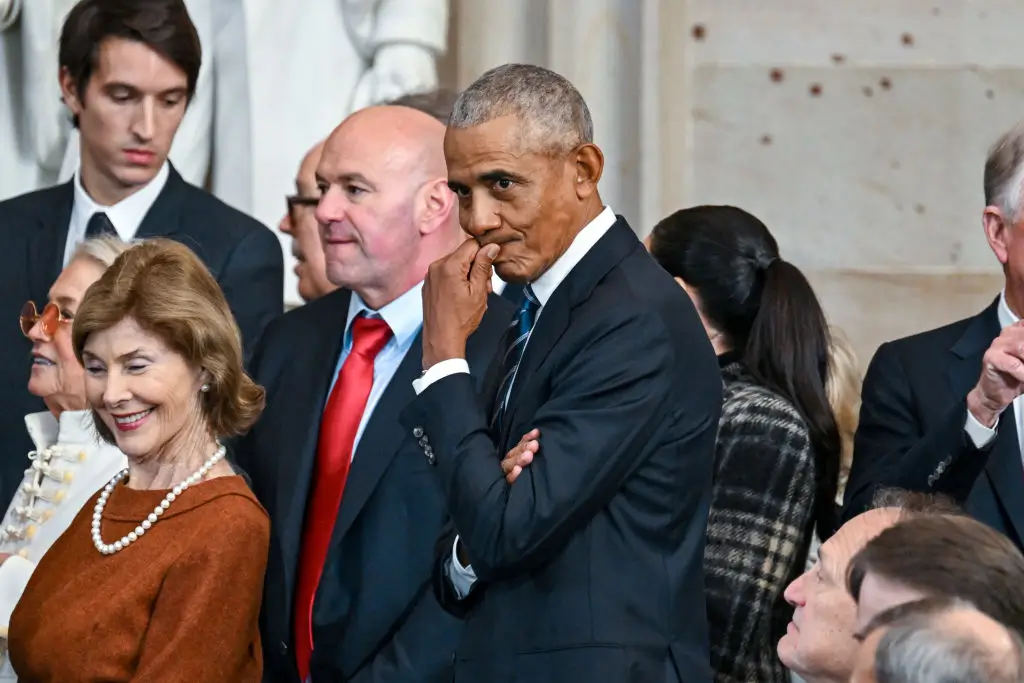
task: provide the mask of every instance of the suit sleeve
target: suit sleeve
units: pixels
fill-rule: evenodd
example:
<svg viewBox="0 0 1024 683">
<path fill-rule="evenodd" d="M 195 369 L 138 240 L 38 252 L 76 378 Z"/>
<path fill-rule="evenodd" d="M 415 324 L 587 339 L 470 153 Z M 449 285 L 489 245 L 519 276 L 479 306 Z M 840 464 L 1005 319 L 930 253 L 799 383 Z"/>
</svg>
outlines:
<svg viewBox="0 0 1024 683">
<path fill-rule="evenodd" d="M 452 653 L 456 650 L 462 631 L 462 623 L 453 616 L 445 612 L 435 598 L 430 586 L 426 584 L 412 610 L 387 644 L 369 663 L 362 667 L 349 679 L 349 683 L 446 683 L 451 680 Z"/>
<path fill-rule="evenodd" d="M 545 562 L 618 493 L 623 482 L 636 467 L 650 436 L 662 429 L 661 423 L 674 417 L 665 413 L 672 393 L 674 346 L 661 320 L 638 311 L 627 316 L 603 317 L 583 347 L 566 354 L 567 360 L 553 378 L 548 401 L 539 408 L 529 426 L 540 429 L 540 451 L 532 463 L 512 486 L 506 483 L 499 463 L 502 457 L 488 430 L 488 418 L 469 374 L 450 374 L 427 388 L 407 408 L 401 421 L 411 427 L 421 426 L 436 456 L 436 464 L 450 513 L 478 577 L 486 582 L 520 573 Z"/>
<path fill-rule="evenodd" d="M 854 456 L 843 511 L 844 522 L 871 507 L 872 496 L 880 489 L 893 488 L 951 496 L 958 503 L 965 501 L 978 477 L 984 468 L 994 440 L 981 448 L 976 448 L 965 431 L 967 412 L 965 397 L 950 405 L 945 414 L 929 429 L 924 429 L 917 415 L 912 388 L 897 348 L 890 344 L 883 344 L 870 363 L 863 383 L 860 421 L 855 440 Z"/>
<path fill-rule="evenodd" d="M 229 515 L 222 519 L 235 521 L 225 527 L 222 520 L 216 531 L 216 543 L 210 538 L 196 538 L 195 548 L 179 559 L 165 578 L 155 603 L 133 681 L 140 683 L 179 683 L 183 681 L 237 681 L 239 673 L 255 667 L 251 660 L 256 657 L 259 612 L 269 544 L 269 520 L 253 515 Z M 203 527 L 202 534 L 210 533 L 210 527 Z"/>
<path fill-rule="evenodd" d="M 252 230 L 234 250 L 225 266 L 220 279 L 220 285 L 235 317 L 241 333 L 247 363 L 263 331 L 272 320 L 284 312 L 283 255 L 279 241 L 270 230 L 261 226 Z"/>
</svg>

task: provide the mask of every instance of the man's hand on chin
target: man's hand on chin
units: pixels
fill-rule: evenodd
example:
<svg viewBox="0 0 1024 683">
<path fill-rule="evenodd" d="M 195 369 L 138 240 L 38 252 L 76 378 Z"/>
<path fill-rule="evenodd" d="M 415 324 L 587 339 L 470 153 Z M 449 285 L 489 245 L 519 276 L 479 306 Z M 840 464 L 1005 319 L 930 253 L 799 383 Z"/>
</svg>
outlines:
<svg viewBox="0 0 1024 683">
<path fill-rule="evenodd" d="M 487 308 L 487 297 L 491 290 L 492 264 L 500 249 L 493 244 L 480 247 L 474 239 L 467 239 L 451 254 L 434 262 L 429 268 L 422 291 L 423 303 L 423 370 L 428 369 L 439 362 L 455 358 L 465 358 L 466 341 L 479 325 Z"/>
</svg>

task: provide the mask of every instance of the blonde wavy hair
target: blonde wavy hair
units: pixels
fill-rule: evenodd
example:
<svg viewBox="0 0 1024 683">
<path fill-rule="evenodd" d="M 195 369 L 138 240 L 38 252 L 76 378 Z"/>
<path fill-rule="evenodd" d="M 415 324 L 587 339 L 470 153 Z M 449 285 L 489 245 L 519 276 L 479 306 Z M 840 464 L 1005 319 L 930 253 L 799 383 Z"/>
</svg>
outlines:
<svg viewBox="0 0 1024 683">
<path fill-rule="evenodd" d="M 829 402 L 832 408 L 840 435 L 841 447 L 841 454 L 838 496 L 837 502 L 841 502 L 849 474 L 853 458 L 854 436 L 858 426 L 863 377 L 856 354 L 845 333 L 840 329 L 833 327 L 831 334 L 832 342 L 830 350 L 830 371 L 826 386 Z"/>
</svg>

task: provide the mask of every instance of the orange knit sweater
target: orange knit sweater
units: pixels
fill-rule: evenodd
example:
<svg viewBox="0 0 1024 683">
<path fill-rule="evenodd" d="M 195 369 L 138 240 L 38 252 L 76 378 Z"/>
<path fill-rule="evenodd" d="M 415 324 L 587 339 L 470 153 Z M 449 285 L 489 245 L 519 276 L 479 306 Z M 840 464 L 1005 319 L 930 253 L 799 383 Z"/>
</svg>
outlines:
<svg viewBox="0 0 1024 683">
<path fill-rule="evenodd" d="M 9 633 L 9 656 L 21 683 L 90 683 L 94 682 L 183 683 L 259 683 L 262 672 L 258 619 L 269 541 L 269 519 L 240 476 L 228 476 L 203 482 L 182 493 L 144 536 L 121 551 L 107 557 L 99 553 L 91 540 L 91 521 L 98 494 L 92 498 L 40 562 L 12 616 Z M 101 524 L 102 539 L 110 543 L 133 530 L 160 503 L 167 491 L 134 491 L 120 483 L 109 496 Z"/>
</svg>

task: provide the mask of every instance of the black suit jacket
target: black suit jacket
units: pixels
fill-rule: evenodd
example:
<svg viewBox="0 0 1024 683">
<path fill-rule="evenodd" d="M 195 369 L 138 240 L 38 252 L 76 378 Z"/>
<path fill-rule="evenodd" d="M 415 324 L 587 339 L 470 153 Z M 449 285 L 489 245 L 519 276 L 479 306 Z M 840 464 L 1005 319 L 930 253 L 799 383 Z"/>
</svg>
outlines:
<svg viewBox="0 0 1024 683">
<path fill-rule="evenodd" d="M 41 402 L 25 390 L 29 374 L 31 344 L 21 333 L 16 319 L 25 301 L 31 299 L 41 306 L 47 301 L 49 289 L 61 272 L 74 196 L 73 181 L 0 202 L 0 244 L 5 245 L 0 260 L 4 284 L 0 294 L 0 433 L 4 436 L 0 449 L 0 507 L 8 506 L 27 466 L 26 455 L 31 446 L 23 420 L 25 414 L 46 409 Z M 185 244 L 198 254 L 218 281 L 237 320 L 247 351 L 251 350 L 259 334 L 272 318 L 283 313 L 283 253 L 274 233 L 254 219 L 230 207 L 198 187 L 189 184 L 171 167 L 167 182 L 137 230 L 137 238 L 167 237 Z"/>
<path fill-rule="evenodd" d="M 440 608 L 430 589 L 434 545 L 447 520 L 444 501 L 427 460 L 412 435 L 398 427 L 398 414 L 415 395 L 411 382 L 421 374 L 422 348 L 419 334 L 373 411 L 357 447 L 334 528 L 332 542 L 314 604 L 314 651 L 311 668 L 314 683 L 441 683 L 450 680 L 452 656 L 462 625 Z M 293 647 L 293 601 L 304 516 L 314 466 L 321 416 L 342 344 L 351 293 L 341 289 L 285 314 L 269 327 L 252 361 L 254 375 L 268 390 L 267 409 L 256 426 L 237 446 L 237 460 L 251 477 L 253 489 L 272 519 L 272 535 L 261 620 L 266 682 L 298 683 Z M 467 357 L 472 364 L 483 368 L 496 351 L 513 312 L 511 305 L 493 295 L 481 326 L 468 342 Z"/>
<path fill-rule="evenodd" d="M 970 514 L 1007 535 L 1020 546 L 1024 531 L 1024 471 L 1013 409 L 1005 411 L 998 422 L 996 438 L 981 449 L 976 448 L 963 428 L 967 417 L 966 398 L 981 374 L 983 354 L 999 334 L 998 299 L 978 315 L 935 330 L 883 344 L 872 359 L 863 386 L 860 422 L 856 437 L 853 463 L 844 506 L 844 520 L 867 509 L 876 490 L 888 487 L 949 495 L 964 506 Z"/>
<path fill-rule="evenodd" d="M 430 444 L 449 509 L 479 580 L 469 596 L 459 603 L 446 573 L 452 545 L 444 543 L 435 569 L 439 600 L 468 623 L 457 655 L 455 680 L 461 683 L 521 683 L 710 681 L 703 556 L 722 384 L 714 353 L 689 298 L 650 257 L 621 217 L 556 289 L 540 313 L 513 385 L 509 406 L 495 434 L 488 427 L 499 379 L 497 362 L 489 371 L 486 397 L 479 398 L 469 375 L 453 374 L 429 386 L 405 411 L 401 421 Z M 513 485 L 505 483 L 499 460 L 528 430 L 540 429 L 540 452 Z"/>
</svg>

